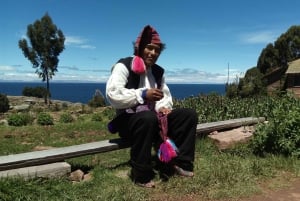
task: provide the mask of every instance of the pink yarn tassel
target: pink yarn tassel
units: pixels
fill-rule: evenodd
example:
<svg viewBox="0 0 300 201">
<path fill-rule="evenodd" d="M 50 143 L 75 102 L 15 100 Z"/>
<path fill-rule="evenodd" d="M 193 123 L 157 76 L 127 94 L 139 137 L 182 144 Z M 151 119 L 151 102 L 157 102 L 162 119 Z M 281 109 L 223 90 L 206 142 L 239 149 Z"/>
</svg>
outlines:
<svg viewBox="0 0 300 201">
<path fill-rule="evenodd" d="M 158 152 L 158 156 L 160 160 L 161 161 L 166 163 L 170 162 L 173 158 L 177 156 L 178 149 L 174 143 L 171 139 L 167 139 L 161 144 L 159 149 Z"/>
<path fill-rule="evenodd" d="M 146 70 L 146 67 L 142 58 L 138 56 L 134 56 L 132 60 L 132 65 L 131 63 L 132 71 L 138 74 L 144 74 Z"/>
<path fill-rule="evenodd" d="M 158 151 L 158 157 L 160 160 L 161 161 L 166 163 L 170 162 L 173 158 L 177 156 L 178 151 L 179 151 L 174 142 L 167 136 L 168 132 L 168 124 L 167 115 L 161 114 L 163 113 L 158 113 L 157 115 L 159 120 L 160 128 L 160 134 L 163 141 Z"/>
</svg>

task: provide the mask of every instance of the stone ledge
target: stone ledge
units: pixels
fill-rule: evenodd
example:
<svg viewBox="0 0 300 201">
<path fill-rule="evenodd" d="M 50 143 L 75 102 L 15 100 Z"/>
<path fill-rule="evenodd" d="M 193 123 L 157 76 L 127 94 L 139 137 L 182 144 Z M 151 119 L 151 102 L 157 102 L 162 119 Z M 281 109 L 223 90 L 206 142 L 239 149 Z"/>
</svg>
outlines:
<svg viewBox="0 0 300 201">
<path fill-rule="evenodd" d="M 224 150 L 230 148 L 231 148 L 237 144 L 242 143 L 246 143 L 252 138 L 254 130 L 254 128 L 253 126 L 249 127 L 248 126 L 246 127 L 241 127 L 226 131 L 221 132 L 215 131 L 208 135 L 208 138 L 212 139 L 215 144 L 220 150 Z"/>
<path fill-rule="evenodd" d="M 0 178 L 13 177 L 18 177 L 26 179 L 34 178 L 38 177 L 49 178 L 67 176 L 71 171 L 71 165 L 65 162 L 56 162 L 56 163 L 34 166 L 27 167 L 8 170 L 2 171 L 0 171 Z"/>
</svg>

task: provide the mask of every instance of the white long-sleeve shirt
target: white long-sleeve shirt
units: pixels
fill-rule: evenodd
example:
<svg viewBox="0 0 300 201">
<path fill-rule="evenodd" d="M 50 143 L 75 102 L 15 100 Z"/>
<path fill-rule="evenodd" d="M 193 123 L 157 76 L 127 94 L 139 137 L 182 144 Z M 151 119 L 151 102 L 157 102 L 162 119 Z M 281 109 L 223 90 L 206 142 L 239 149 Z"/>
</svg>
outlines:
<svg viewBox="0 0 300 201">
<path fill-rule="evenodd" d="M 145 89 L 156 88 L 157 86 L 153 75 L 150 68 L 144 74 L 140 75 L 140 82 L 137 89 L 129 89 L 125 88 L 129 74 L 127 67 L 122 63 L 118 63 L 113 67 L 111 75 L 108 80 L 106 86 L 106 95 L 107 99 L 114 108 L 119 109 L 125 109 L 134 107 L 140 104 L 144 104 L 144 101 L 142 97 L 142 91 Z M 160 108 L 164 107 L 172 110 L 173 103 L 171 94 L 169 89 L 165 82 L 164 76 L 161 82 L 161 90 L 163 91 L 164 97 L 160 100 L 155 102 L 155 110 L 158 112 Z"/>
</svg>

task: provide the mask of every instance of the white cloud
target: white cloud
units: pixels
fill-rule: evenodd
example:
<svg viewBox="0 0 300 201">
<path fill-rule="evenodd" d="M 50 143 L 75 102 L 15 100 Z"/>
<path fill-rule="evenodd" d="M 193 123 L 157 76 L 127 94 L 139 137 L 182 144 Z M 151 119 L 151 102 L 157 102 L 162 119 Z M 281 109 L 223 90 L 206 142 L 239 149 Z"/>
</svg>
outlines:
<svg viewBox="0 0 300 201">
<path fill-rule="evenodd" d="M 66 36 L 65 43 L 66 46 L 73 46 L 78 47 L 84 49 L 94 49 L 97 47 L 88 44 L 88 40 L 84 38 L 76 36 Z"/>
<path fill-rule="evenodd" d="M 91 45 L 80 45 L 79 47 L 83 49 L 96 49 L 96 47 Z"/>
<path fill-rule="evenodd" d="M 13 71 L 16 69 L 14 67 L 10 66 L 0 66 L 0 71 Z"/>
<path fill-rule="evenodd" d="M 241 35 L 241 40 L 245 43 L 258 44 L 262 44 L 273 43 L 276 39 L 277 34 L 273 33 L 275 32 L 267 31 L 260 31 L 256 32 L 248 33 Z"/>
<path fill-rule="evenodd" d="M 236 76 L 241 77 L 241 74 L 238 69 L 233 70 L 232 68 L 229 72 L 229 78 L 228 76 L 228 72 L 224 70 L 224 73 L 213 73 L 200 70 L 188 68 L 184 68 L 186 69 L 178 69 L 170 71 L 167 70 L 165 75 L 167 83 L 210 83 L 217 84 L 215 83 L 223 84 L 227 82 L 228 79 L 230 83 L 231 82 L 233 81 L 238 77 Z"/>
<path fill-rule="evenodd" d="M 76 44 L 74 45 L 82 44 L 86 42 L 86 39 L 80 38 L 82 37 L 72 36 L 66 36 L 65 43 L 67 45 L 71 45 Z"/>
<path fill-rule="evenodd" d="M 60 66 L 57 68 L 61 69 L 59 68 L 71 70 L 77 71 L 78 69 L 79 71 L 78 67 L 74 66 Z"/>
<path fill-rule="evenodd" d="M 216 83 L 225 84 L 229 78 L 229 82 L 233 82 L 238 78 L 242 77 L 242 75 L 238 69 L 230 69 L 228 79 L 228 74 L 227 69 L 224 69 L 223 73 L 214 73 L 196 69 L 190 68 L 186 68 L 182 69 L 178 68 L 179 69 L 166 70 L 165 76 L 167 83 Z M 82 70 L 78 67 L 60 66 L 61 71 L 57 72 L 53 77 L 52 81 L 88 82 L 106 82 L 110 74 L 110 70 L 96 70 L 92 68 Z M 32 71 L 26 71 L 22 68 L 15 68 L 12 66 L 0 66 L 1 77 L 0 80 L 3 81 L 12 81 L 16 80 L 21 81 L 41 81 L 37 74 Z M 71 72 L 68 70 L 72 70 Z"/>
</svg>

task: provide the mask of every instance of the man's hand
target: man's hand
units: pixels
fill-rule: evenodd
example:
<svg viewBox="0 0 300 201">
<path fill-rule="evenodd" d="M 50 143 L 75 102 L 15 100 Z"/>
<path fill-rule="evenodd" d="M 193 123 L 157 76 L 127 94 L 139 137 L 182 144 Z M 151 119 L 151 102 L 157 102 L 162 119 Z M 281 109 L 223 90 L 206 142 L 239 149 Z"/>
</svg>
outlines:
<svg viewBox="0 0 300 201">
<path fill-rule="evenodd" d="M 157 101 L 162 99 L 163 98 L 163 94 L 162 90 L 154 88 L 150 88 L 152 89 L 148 89 L 146 93 L 146 100 L 153 101 Z"/>
<path fill-rule="evenodd" d="M 159 109 L 159 112 L 165 115 L 169 114 L 171 111 L 171 109 L 165 108 L 163 107 Z"/>
</svg>

